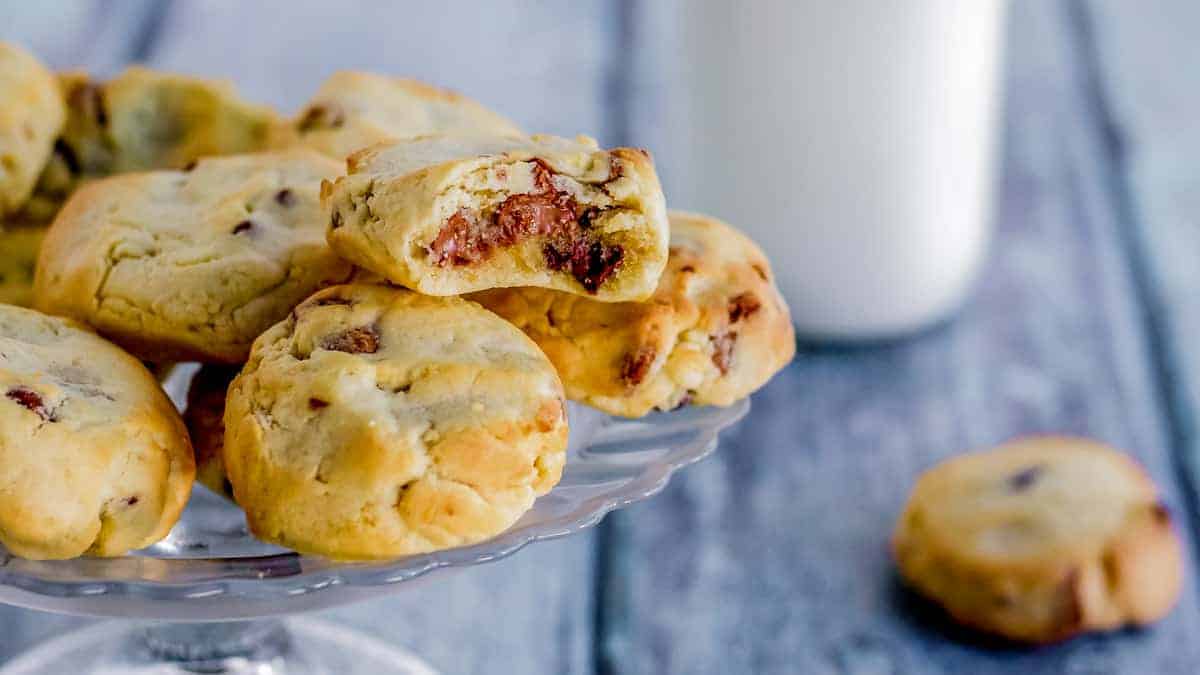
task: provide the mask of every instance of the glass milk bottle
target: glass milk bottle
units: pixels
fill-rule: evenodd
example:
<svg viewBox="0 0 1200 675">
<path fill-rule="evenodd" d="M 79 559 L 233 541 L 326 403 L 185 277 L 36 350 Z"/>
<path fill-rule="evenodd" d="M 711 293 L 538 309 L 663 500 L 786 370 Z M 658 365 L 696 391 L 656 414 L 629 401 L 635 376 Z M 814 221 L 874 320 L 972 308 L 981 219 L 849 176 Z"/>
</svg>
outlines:
<svg viewBox="0 0 1200 675">
<path fill-rule="evenodd" d="M 646 90 L 658 103 L 658 153 L 672 206 L 713 213 L 747 230 L 767 251 L 801 334 L 842 339 L 889 337 L 917 330 L 947 315 L 962 302 L 981 266 L 988 240 L 1005 7 L 1003 0 L 873 0 L 729 2 L 725 0 L 690 0 L 648 16 L 665 37 L 654 60 L 665 62 Z"/>
</svg>

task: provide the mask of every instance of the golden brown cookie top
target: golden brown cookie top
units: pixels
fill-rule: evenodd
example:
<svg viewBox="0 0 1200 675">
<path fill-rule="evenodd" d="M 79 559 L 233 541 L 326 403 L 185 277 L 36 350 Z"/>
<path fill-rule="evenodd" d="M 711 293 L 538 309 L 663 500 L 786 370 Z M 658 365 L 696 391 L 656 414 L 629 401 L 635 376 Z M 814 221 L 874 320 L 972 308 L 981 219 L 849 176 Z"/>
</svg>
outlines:
<svg viewBox="0 0 1200 675">
<path fill-rule="evenodd" d="M 584 297 L 540 289 L 500 289 L 471 296 L 521 328 L 540 345 L 560 371 L 569 396 L 613 414 L 634 417 L 687 404 L 728 405 L 750 394 L 790 361 L 796 346 L 788 308 L 773 283 L 771 267 L 760 249 L 750 239 L 727 224 L 705 216 L 676 211 L 670 213 L 671 239 L 669 260 L 653 296 L 645 302 L 602 303 Z"/>
<path fill-rule="evenodd" d="M 346 279 L 350 266 L 333 256 L 323 237 L 326 215 L 319 205 L 318 184 L 339 171 L 338 163 L 308 149 L 295 150 L 204 159 L 188 170 L 126 174 L 88 183 L 71 198 L 56 219 L 43 245 L 35 288 L 36 305 L 44 311 L 73 317 L 93 326 L 139 356 L 155 362 L 192 360 L 234 364 L 245 360 L 253 340 L 316 289 Z"/>
<path fill-rule="evenodd" d="M 300 550 L 342 558 L 387 558 L 477 541 L 503 531 L 558 481 L 565 459 L 567 427 L 560 380 L 537 346 L 515 328 L 474 303 L 458 298 L 431 297 L 392 287 L 356 284 L 325 289 L 298 306 L 292 316 L 259 337 L 247 366 L 230 387 L 226 411 L 225 464 L 237 498 L 258 537 Z"/>
</svg>

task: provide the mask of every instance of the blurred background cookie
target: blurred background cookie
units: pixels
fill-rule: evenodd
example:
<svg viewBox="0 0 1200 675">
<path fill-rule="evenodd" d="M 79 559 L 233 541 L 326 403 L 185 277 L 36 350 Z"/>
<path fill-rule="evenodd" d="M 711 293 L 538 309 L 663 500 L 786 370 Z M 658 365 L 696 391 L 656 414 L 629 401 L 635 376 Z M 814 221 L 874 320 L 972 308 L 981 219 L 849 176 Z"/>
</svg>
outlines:
<svg viewBox="0 0 1200 675">
<path fill-rule="evenodd" d="M 795 339 L 788 309 L 774 285 L 770 264 L 756 244 L 728 224 L 697 214 L 670 212 L 670 257 L 655 294 L 644 302 L 607 303 L 572 294 L 537 288 L 495 289 L 470 296 L 515 324 L 536 341 L 559 370 L 569 397 L 616 415 L 638 417 L 655 410 L 671 410 L 684 405 L 729 405 L 761 387 L 794 357 Z"/>
<path fill-rule="evenodd" d="M 116 556 L 161 540 L 175 523 L 189 497 L 194 476 L 192 452 L 182 420 L 156 380 L 139 361 L 72 321 L 46 316 L 31 310 L 0 305 L 0 486 L 0 543 L 17 556 L 38 559 L 63 559 L 83 555 Z"/>
<path fill-rule="evenodd" d="M 246 360 L 252 341 L 316 289 L 346 279 L 351 267 L 334 256 L 324 240 L 326 217 L 318 202 L 318 182 L 338 174 L 340 164 L 307 148 L 285 151 L 204 159 L 188 171 L 162 171 L 121 175 L 89 183 L 73 195 L 55 221 L 44 242 L 35 283 L 35 302 L 41 310 L 85 321 L 139 357 L 151 361 L 195 361 L 237 364 Z"/>
<path fill-rule="evenodd" d="M 342 161 L 352 153 L 380 142 L 436 134 L 459 135 L 520 135 L 521 131 L 510 121 L 465 96 L 415 80 L 354 71 L 340 71 L 329 77 L 295 118 L 277 125 L 273 130 L 272 145 L 276 147 L 300 144 Z"/>
<path fill-rule="evenodd" d="M 245 509 L 251 529 L 258 538 L 301 551 L 342 559 L 390 558 L 477 542 L 503 532 L 558 482 L 565 462 L 568 430 L 561 384 L 553 368 L 535 344 L 509 323 L 464 299 L 422 296 L 404 289 L 356 284 L 325 289 L 298 306 L 293 315 L 257 339 L 250 361 L 230 387 L 227 398 L 224 461 L 238 503 Z"/>
<path fill-rule="evenodd" d="M 200 368 L 193 377 L 189 386 L 184 418 L 195 454 L 197 481 L 217 494 L 233 499 L 232 489 L 226 477 L 222 452 L 224 445 L 224 414 L 228 386 L 240 370 L 240 366 L 207 365 Z"/>
<path fill-rule="evenodd" d="M 45 233 L 46 228 L 9 222 L 0 226 L 0 303 L 22 306 L 28 306 L 32 303 L 35 268 L 39 250 Z"/>
<path fill-rule="evenodd" d="M 16 212 L 30 196 L 40 172 L 48 160 L 56 138 L 65 120 L 64 105 L 53 74 L 32 55 L 13 44 L 0 41 L 0 218 Z"/>
<path fill-rule="evenodd" d="M 1038 437 L 1014 441 L 992 450 L 959 456 L 936 466 L 920 477 L 899 520 L 893 542 L 894 554 L 903 579 L 964 624 L 1014 640 L 1033 642 L 1053 642 L 1080 633 L 1148 623 L 1164 616 L 1178 599 L 1183 571 L 1180 542 L 1174 532 L 1169 511 L 1158 500 L 1155 486 L 1131 458 L 1107 446 L 1082 438 Z"/>
</svg>

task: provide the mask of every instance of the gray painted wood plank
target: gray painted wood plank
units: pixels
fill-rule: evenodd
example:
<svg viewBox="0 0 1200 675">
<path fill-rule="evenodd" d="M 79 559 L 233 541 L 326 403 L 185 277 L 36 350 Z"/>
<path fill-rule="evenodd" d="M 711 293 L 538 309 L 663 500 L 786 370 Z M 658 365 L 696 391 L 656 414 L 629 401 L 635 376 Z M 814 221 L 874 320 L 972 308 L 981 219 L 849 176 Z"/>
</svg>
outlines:
<svg viewBox="0 0 1200 675">
<path fill-rule="evenodd" d="M 1169 407 L 1176 421 L 1176 443 L 1193 488 L 1200 485 L 1200 348 L 1196 347 L 1200 329 L 1200 185 L 1200 44 L 1195 35 L 1200 22 L 1200 3 L 1155 1 L 1136 4 L 1098 0 L 1086 4 L 1093 42 L 1101 65 L 1101 103 L 1110 112 L 1113 140 L 1120 151 L 1119 177 L 1136 243 L 1145 254 L 1145 282 L 1150 303 L 1150 318 L 1157 326 L 1159 367 L 1169 384 Z"/>
<path fill-rule="evenodd" d="M 1064 3 L 1024 0 L 1013 4 L 1001 202 L 992 259 L 973 300 L 953 323 L 910 340 L 875 347 L 804 349 L 794 364 L 757 397 L 750 418 L 726 438 L 717 457 L 684 473 L 657 501 L 619 513 L 602 568 L 609 570 L 601 611 L 607 631 L 600 649 L 608 672 L 1001 673 L 1192 673 L 1200 659 L 1200 604 L 1190 583 L 1176 612 L 1153 629 L 1085 639 L 1041 650 L 995 649 L 953 629 L 925 606 L 897 588 L 887 550 L 887 539 L 907 491 L 920 471 L 948 455 L 1029 432 L 1085 433 L 1129 450 L 1144 463 L 1178 513 L 1183 499 L 1169 448 L 1170 430 L 1162 413 L 1128 258 L 1105 171 L 1111 159 L 1092 111 L 1074 31 Z M 635 142 L 654 149 L 670 186 L 687 184 L 689 161 L 671 151 L 689 141 L 673 134 L 670 89 L 641 102 L 632 126 Z M 652 68 L 639 74 L 642 87 L 670 86 L 670 78 Z M 652 31 L 656 45 L 671 45 L 670 39 Z"/>
</svg>

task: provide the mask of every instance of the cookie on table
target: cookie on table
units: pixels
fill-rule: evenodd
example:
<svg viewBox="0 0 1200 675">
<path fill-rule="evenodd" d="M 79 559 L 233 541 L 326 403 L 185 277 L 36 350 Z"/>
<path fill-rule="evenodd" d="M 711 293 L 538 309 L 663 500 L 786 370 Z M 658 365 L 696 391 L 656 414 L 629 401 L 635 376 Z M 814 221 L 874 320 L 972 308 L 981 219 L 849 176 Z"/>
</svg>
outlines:
<svg viewBox="0 0 1200 675">
<path fill-rule="evenodd" d="M 224 436 L 225 429 L 223 420 L 228 386 L 241 369 L 237 366 L 205 365 L 198 370 L 189 385 L 186 408 L 183 416 L 195 454 L 196 470 L 196 480 L 217 494 L 232 499 L 232 489 L 226 477 L 223 458 Z"/>
<path fill-rule="evenodd" d="M 192 453 L 181 418 L 154 378 L 138 360 L 72 321 L 46 316 L 31 310 L 0 305 L 0 485 L 0 541 L 12 554 L 33 559 L 65 559 L 82 555 L 115 556 L 160 541 L 176 522 L 190 494 L 194 473 Z"/>
<path fill-rule="evenodd" d="M 236 364 L 244 361 L 256 336 L 289 314 L 292 307 L 317 289 L 347 279 L 351 268 L 332 254 L 323 237 L 327 216 L 319 205 L 318 182 L 339 173 L 338 163 L 308 149 L 203 159 L 189 170 L 147 172 L 111 177 L 84 185 L 64 206 L 43 242 L 35 284 L 35 305 L 43 311 L 82 320 L 142 359 L 155 362 L 194 361 Z"/>
<path fill-rule="evenodd" d="M 1163 617 L 1178 599 L 1182 574 L 1181 549 L 1167 509 L 1158 501 L 1155 486 L 1131 458 L 1102 444 L 1080 438 L 1042 437 L 1017 440 L 992 450 L 955 457 L 926 472 L 916 484 L 895 531 L 893 549 L 901 574 L 916 590 L 932 599 L 960 623 L 1014 640 L 1038 643 L 1057 641 L 1081 632 L 1108 630 L 1131 624 L 1145 624 Z"/>
<path fill-rule="evenodd" d="M 569 397 L 615 415 L 637 418 L 655 410 L 671 410 L 684 405 L 729 405 L 761 387 L 794 357 L 795 338 L 788 308 L 774 284 L 770 264 L 755 243 L 728 224 L 701 215 L 671 211 L 670 259 L 652 298 L 641 302 L 603 303 L 578 295 L 533 288 L 495 289 L 470 296 L 524 330 L 543 350 L 559 371 Z"/>
<path fill-rule="evenodd" d="M 66 117 L 65 107 L 53 74 L 34 57 L 14 44 L 0 41 L 0 217 L 17 212 L 30 196 L 39 174 L 50 158 L 53 145 Z"/>
<path fill-rule="evenodd" d="M 57 207 L 83 181 L 120 173 L 161 169 L 180 169 L 203 157 L 246 153 L 265 149 L 278 116 L 270 109 L 243 101 L 228 82 L 198 78 L 133 66 L 108 81 L 96 81 L 83 72 L 66 72 L 59 75 L 59 89 L 67 104 L 68 115 L 51 160 L 39 179 L 35 205 Z"/>
<path fill-rule="evenodd" d="M 521 131 L 510 121 L 467 97 L 414 80 L 353 71 L 341 71 L 328 78 L 297 117 L 277 126 L 272 144 L 280 146 L 300 144 L 340 160 L 359 150 L 381 142 L 436 134 L 459 135 L 463 134 L 520 135 Z"/>
<path fill-rule="evenodd" d="M 45 231 L 45 227 L 11 222 L 0 223 L 0 304 L 8 304 L 20 306 L 28 306 L 32 303 L 34 274 L 38 254 Z"/>
<path fill-rule="evenodd" d="M 341 559 L 386 559 L 477 542 L 503 532 L 558 482 L 565 462 L 568 432 L 560 378 L 536 345 L 510 324 L 466 299 L 425 296 L 395 287 L 355 284 L 325 289 L 298 306 L 292 315 L 257 339 L 250 360 L 228 391 L 224 461 L 237 502 L 245 509 L 251 530 L 261 539 L 300 551 Z"/>
<path fill-rule="evenodd" d="M 328 240 L 338 254 L 392 282 L 429 295 L 451 295 L 497 287 L 537 286 L 581 294 L 605 301 L 641 300 L 652 294 L 667 259 L 668 228 L 664 198 L 652 161 L 644 151 L 626 148 L 602 150 L 590 139 L 568 140 L 550 136 L 525 138 L 436 136 L 376 146 L 350 156 L 348 175 L 323 186 L 323 201 L 332 212 Z"/>
</svg>

